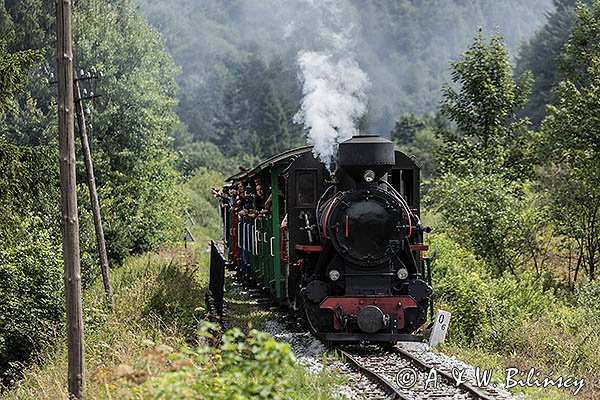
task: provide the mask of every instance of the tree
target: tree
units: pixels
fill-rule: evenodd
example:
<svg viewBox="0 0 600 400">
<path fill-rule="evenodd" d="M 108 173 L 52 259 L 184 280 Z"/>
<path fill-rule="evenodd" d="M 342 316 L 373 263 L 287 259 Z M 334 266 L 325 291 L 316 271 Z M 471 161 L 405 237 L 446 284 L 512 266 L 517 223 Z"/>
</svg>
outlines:
<svg viewBox="0 0 600 400">
<path fill-rule="evenodd" d="M 525 190 L 524 183 L 531 174 L 533 162 L 527 158 L 530 146 L 527 120 L 518 118 L 515 112 L 525 103 L 530 84 L 530 74 L 524 74 L 516 83 L 513 78 L 512 69 L 502 38 L 496 34 L 487 42 L 480 32 L 474 39 L 473 43 L 457 62 L 452 63 L 451 73 L 453 86 L 444 85 L 440 110 L 454 125 L 449 128 L 438 127 L 437 132 L 442 141 L 438 148 L 439 174 L 429 195 L 429 200 L 434 202 L 434 209 L 443 216 L 442 225 L 462 242 L 467 243 L 476 254 L 486 260 L 494 274 L 501 275 L 506 269 L 516 274 L 517 268 L 527 260 L 520 248 L 532 253 L 536 251 L 535 242 L 531 237 L 536 232 L 524 232 L 528 211 L 524 200 Z M 529 223 L 528 228 L 535 228 Z"/>
<path fill-rule="evenodd" d="M 54 48 L 54 2 L 49 0 L 8 0 L 0 4 L 0 31 L 7 44 L 0 44 L 0 376 L 4 382 L 13 378 L 21 367 L 55 339 L 62 319 L 64 303 L 62 291 L 60 222 L 55 108 L 53 104 L 56 89 L 39 77 L 49 74 L 56 58 Z M 177 101 L 176 68 L 157 31 L 148 25 L 129 0 L 78 2 L 74 15 L 75 61 L 77 70 L 95 67 L 106 75 L 96 91 L 103 96 L 94 103 L 87 102 L 91 110 L 91 141 L 110 254 L 113 261 L 119 261 L 131 253 L 152 250 L 170 240 L 176 240 L 181 233 L 184 204 L 179 193 L 179 175 L 175 169 L 175 157 L 169 132 L 178 121 L 174 111 Z M 88 285 L 93 279 L 92 268 L 96 253 L 86 187 L 79 187 L 81 226 L 83 278 Z M 38 76 L 25 85 L 28 75 Z M 45 54 L 46 62 L 36 63 Z M 41 64 L 36 71 L 34 63 Z"/>
<path fill-rule="evenodd" d="M 24 147 L 8 143 L 3 134 L 4 130 L 0 124 L 0 339 L 0 384 L 6 384 L 16 377 L 23 363 L 36 358 L 55 340 L 64 316 L 64 305 L 62 275 L 62 250 L 60 244 L 60 227 L 57 221 L 59 216 L 58 165 L 55 159 L 56 149 L 46 146 Z"/>
<path fill-rule="evenodd" d="M 0 39 L 0 112 L 8 110 L 14 110 L 16 106 L 14 102 L 15 97 L 23 88 L 27 82 L 28 78 L 27 74 L 34 64 L 41 59 L 41 53 L 38 51 L 30 50 L 18 51 L 13 53 L 7 52 L 7 43 Z"/>
<path fill-rule="evenodd" d="M 543 151 L 548 161 L 546 168 L 542 173 L 545 179 L 543 187 L 549 195 L 548 199 L 554 214 L 554 219 L 563 234 L 575 240 L 580 250 L 580 257 L 587 269 L 591 279 L 595 279 L 600 250 L 600 165 L 598 161 L 600 157 L 600 1 L 594 0 L 589 8 L 580 2 L 577 8 L 578 23 L 564 48 L 564 65 L 565 77 L 555 91 L 556 103 L 548 108 L 548 114 L 542 125 L 543 141 Z"/>
<path fill-rule="evenodd" d="M 292 109 L 288 106 L 289 102 L 283 97 L 275 84 L 274 76 L 282 74 L 282 65 L 278 58 L 274 60 L 271 65 L 267 65 L 260 57 L 253 55 L 233 67 L 233 80 L 226 90 L 223 100 L 225 107 L 224 113 L 220 116 L 221 122 L 218 144 L 224 148 L 224 153 L 229 156 L 237 156 L 244 153 L 252 154 L 264 158 L 274 155 L 290 148 L 298 143 L 298 137 L 293 138 L 290 133 L 298 131 L 292 124 Z"/>
<path fill-rule="evenodd" d="M 100 82 L 98 90 L 102 96 L 98 103 L 92 105 L 92 128 L 90 132 L 95 167 L 109 256 L 118 263 L 129 254 L 152 250 L 168 240 L 175 240 L 181 232 L 184 203 L 178 192 L 179 176 L 175 169 L 175 157 L 169 132 L 176 126 L 178 119 L 174 112 L 178 90 L 175 77 L 178 72 L 171 57 L 166 51 L 158 31 L 151 27 L 137 12 L 136 6 L 127 0 L 117 2 L 107 1 L 79 2 L 74 10 L 74 49 L 76 70 L 88 70 L 93 66 L 104 74 L 105 78 Z"/>
<path fill-rule="evenodd" d="M 428 184 L 438 168 L 438 161 L 435 156 L 439 151 L 441 143 L 438 133 L 439 130 L 448 129 L 450 128 L 448 121 L 441 113 L 438 112 L 433 116 L 426 114 L 420 117 L 413 115 L 415 114 L 404 115 L 397 119 L 394 130 L 392 131 L 391 138 L 396 144 L 399 150 L 410 156 L 415 158 L 417 163 L 421 169 L 422 182 Z M 427 185 L 423 188 L 427 191 Z"/>
<path fill-rule="evenodd" d="M 435 2 L 386 0 L 352 0 L 339 3 L 341 32 L 354 25 L 353 48 L 357 61 L 372 80 L 368 119 L 364 132 L 386 135 L 393 129 L 394 119 L 399 113 L 422 113 L 436 111 L 441 83 L 448 79 L 447 60 L 454 57 L 468 45 L 477 26 L 483 26 L 486 32 L 499 25 L 506 34 L 509 48 L 512 52 L 545 21 L 544 11 L 552 6 L 552 0 L 458 1 L 439 1 Z M 182 89 L 178 114 L 197 140 L 214 141 L 214 117 L 223 110 L 222 102 L 218 101 L 231 81 L 230 61 L 238 62 L 257 52 L 266 60 L 282 55 L 285 74 L 282 79 L 271 79 L 287 114 L 294 115 L 300 95 L 296 97 L 293 111 L 288 111 L 282 99 L 288 91 L 280 91 L 278 87 L 297 85 L 295 62 L 298 50 L 322 50 L 326 44 L 316 32 L 322 27 L 332 28 L 336 23 L 335 15 L 320 12 L 323 2 L 308 4 L 303 0 L 266 0 L 245 2 L 217 0 L 175 0 L 169 1 L 144 0 L 139 3 L 151 23 L 163 32 L 169 49 L 183 70 L 177 81 Z M 292 133 L 292 138 L 303 140 L 301 129 Z"/>
<path fill-rule="evenodd" d="M 553 0 L 555 9 L 548 14 L 546 24 L 539 30 L 528 41 L 523 44 L 519 52 L 516 68 L 517 73 L 521 73 L 527 70 L 532 70 L 534 81 L 528 103 L 524 107 L 522 114 L 527 116 L 531 119 L 533 126 L 538 127 L 546 114 L 546 105 L 554 102 L 553 89 L 560 81 L 562 76 L 560 66 L 563 47 L 567 41 L 571 32 L 577 22 L 577 17 L 575 10 L 576 0 Z"/>
<path fill-rule="evenodd" d="M 524 73 L 516 82 L 513 78 L 511 64 L 501 36 L 495 34 L 487 43 L 480 31 L 467 51 L 463 53 L 460 60 L 452 63 L 451 74 L 453 85 L 444 85 L 440 111 L 448 118 L 456 124 L 456 130 L 439 130 L 443 143 L 439 156 L 440 168 L 441 172 L 451 171 L 460 175 L 470 174 L 475 170 L 486 174 L 499 173 L 504 174 L 514 179 L 522 179 L 529 176 L 524 165 L 528 158 L 524 151 L 523 141 L 527 136 L 528 119 L 519 119 L 515 112 L 526 103 L 530 87 L 531 73 Z"/>
<path fill-rule="evenodd" d="M 408 114 L 400 117 L 395 123 L 394 129 L 391 133 L 392 140 L 400 144 L 409 144 L 414 138 L 417 132 L 418 131 L 424 129 L 426 126 L 426 122 L 413 114 Z"/>
</svg>

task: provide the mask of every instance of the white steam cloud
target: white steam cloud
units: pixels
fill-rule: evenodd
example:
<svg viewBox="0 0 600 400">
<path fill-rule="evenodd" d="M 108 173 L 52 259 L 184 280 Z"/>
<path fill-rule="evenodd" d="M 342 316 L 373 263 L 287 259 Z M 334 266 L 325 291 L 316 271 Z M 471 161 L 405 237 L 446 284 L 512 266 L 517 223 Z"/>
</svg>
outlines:
<svg viewBox="0 0 600 400">
<path fill-rule="evenodd" d="M 358 132 L 358 119 L 365 113 L 367 106 L 367 97 L 366 93 L 370 85 L 367 75 L 352 58 L 344 57 L 336 61 L 332 55 L 320 52 L 301 52 L 298 58 L 298 62 L 301 72 L 303 84 L 303 98 L 300 111 L 294 116 L 294 123 L 304 123 L 310 143 L 314 146 L 313 151 L 324 163 L 329 164 L 332 160 L 337 149 L 337 144 L 351 137 Z"/>
<path fill-rule="evenodd" d="M 367 75 L 353 58 L 351 49 L 352 43 L 351 37 L 352 25 L 346 22 L 350 19 L 344 14 L 343 3 L 339 0 L 307 0 L 308 4 L 316 9 L 320 16 L 318 31 L 321 41 L 331 51 L 301 51 L 298 56 L 298 65 L 300 69 L 300 76 L 303 86 L 303 97 L 300 109 L 294 117 L 294 123 L 304 124 L 310 143 L 314 146 L 313 153 L 327 165 L 333 160 L 338 144 L 358 133 L 358 121 L 366 112 L 368 101 L 367 92 L 370 87 L 370 82 Z"/>
</svg>

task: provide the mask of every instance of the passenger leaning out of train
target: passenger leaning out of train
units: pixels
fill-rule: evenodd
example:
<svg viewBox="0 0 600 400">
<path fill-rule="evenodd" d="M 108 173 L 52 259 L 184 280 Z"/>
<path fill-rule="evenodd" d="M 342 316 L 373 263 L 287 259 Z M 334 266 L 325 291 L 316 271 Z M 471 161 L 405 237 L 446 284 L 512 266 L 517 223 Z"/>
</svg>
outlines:
<svg viewBox="0 0 600 400">
<path fill-rule="evenodd" d="M 287 228 L 287 215 L 285 212 L 285 188 L 280 186 L 278 190 L 279 210 L 279 220 L 282 224 L 282 227 Z M 261 214 L 266 215 L 271 213 L 272 207 L 272 195 L 271 193 L 265 202 L 264 210 L 261 211 Z"/>
<path fill-rule="evenodd" d="M 252 188 L 250 184 L 240 183 L 238 186 L 238 199 L 236 202 L 237 212 L 238 210 L 238 216 L 245 217 L 249 215 L 253 205 L 253 201 L 254 195 L 252 192 Z"/>
<path fill-rule="evenodd" d="M 255 219 L 261 216 L 261 210 L 263 210 L 265 201 L 264 198 L 264 190 L 262 184 L 258 183 L 256 185 L 256 190 L 252 197 L 253 202 L 252 203 L 252 207 L 248 213 L 248 217 Z"/>
<path fill-rule="evenodd" d="M 234 187 L 226 186 L 220 191 L 215 188 L 211 188 L 211 192 L 214 197 L 219 199 L 221 208 L 229 208 L 233 205 L 234 199 L 236 195 Z"/>
</svg>

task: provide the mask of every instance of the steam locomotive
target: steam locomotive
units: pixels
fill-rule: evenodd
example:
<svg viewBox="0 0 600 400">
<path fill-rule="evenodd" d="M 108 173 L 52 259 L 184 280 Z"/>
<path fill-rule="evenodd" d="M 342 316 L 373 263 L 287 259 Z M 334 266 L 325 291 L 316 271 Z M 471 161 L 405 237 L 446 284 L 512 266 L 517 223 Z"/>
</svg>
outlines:
<svg viewBox="0 0 600 400">
<path fill-rule="evenodd" d="M 272 202 L 270 214 L 256 218 L 239 216 L 235 209 L 222 211 L 224 244 L 228 260 L 240 271 L 268 292 L 275 301 L 302 314 L 318 338 L 327 341 L 368 341 L 391 342 L 423 339 L 414 333 L 425 323 L 432 294 L 429 265 L 423 258 L 423 233 L 429 230 L 420 221 L 420 169 L 410 157 L 394 149 L 393 143 L 378 136 L 360 135 L 339 144 L 335 167 L 326 165 L 314 156 L 310 146 L 294 149 L 275 156 L 246 171 L 241 172 L 228 178 L 228 185 L 253 182 L 270 189 Z"/>
</svg>

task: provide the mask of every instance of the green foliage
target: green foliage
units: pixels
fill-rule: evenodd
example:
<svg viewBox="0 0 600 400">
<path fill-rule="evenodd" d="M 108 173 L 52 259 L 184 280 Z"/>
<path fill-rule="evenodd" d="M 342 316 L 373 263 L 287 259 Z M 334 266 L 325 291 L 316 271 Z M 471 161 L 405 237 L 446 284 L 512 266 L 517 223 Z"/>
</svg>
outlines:
<svg viewBox="0 0 600 400">
<path fill-rule="evenodd" d="M 194 350 L 184 348 L 181 352 L 168 355 L 170 364 L 174 366 L 171 371 L 152 378 L 128 391 L 122 390 L 118 392 L 120 398 L 141 399 L 194 399 L 198 398 L 213 399 L 277 399 L 296 398 L 295 393 L 299 388 L 294 386 L 291 377 L 294 373 L 295 359 L 288 345 L 278 342 L 268 334 L 253 329 L 247 334 L 235 328 L 226 332 L 221 338 L 221 343 L 219 347 L 202 346 Z M 204 322 L 201 329 L 202 334 L 210 341 L 216 340 L 210 331 L 218 326 Z"/>
<path fill-rule="evenodd" d="M 516 111 L 525 103 L 530 85 L 530 74 L 523 74 L 518 83 L 513 80 L 511 65 L 501 36 L 493 36 L 488 43 L 480 32 L 474 39 L 473 43 L 457 62 L 452 63 L 452 79 L 455 86 L 445 85 L 440 111 L 454 123 L 455 127 L 437 129 L 438 136 L 442 142 L 437 148 L 440 175 L 434 181 L 429 200 L 433 202 L 433 208 L 443 216 L 442 226 L 475 253 L 486 260 L 492 274 L 500 276 L 507 270 L 514 273 L 531 258 L 538 269 L 538 258 L 545 249 L 540 242 L 539 230 L 543 227 L 534 210 L 525 199 L 526 187 L 524 182 L 533 175 L 533 150 L 532 137 L 526 127 L 529 121 L 516 117 Z"/>
<path fill-rule="evenodd" d="M 186 183 L 187 193 L 189 200 L 190 207 L 189 212 L 200 232 L 201 237 L 206 240 L 219 238 L 222 234 L 221 222 L 219 215 L 219 205 L 218 200 L 213 197 L 211 193 L 211 188 L 221 189 L 221 186 L 226 177 L 219 172 L 201 167 L 195 171 Z"/>
<path fill-rule="evenodd" d="M 477 340 L 478 344 L 485 346 L 495 351 L 502 351 L 511 347 L 511 341 L 515 340 L 514 331 L 525 322 L 535 321 L 551 307 L 555 306 L 555 300 L 551 293 L 543 291 L 543 280 L 528 271 L 524 271 L 518 275 L 506 274 L 496 280 L 492 280 L 489 286 L 489 296 L 486 308 L 489 324 L 485 326 Z"/>
<path fill-rule="evenodd" d="M 179 175 L 175 169 L 175 156 L 168 133 L 178 120 L 173 110 L 177 103 L 176 69 L 159 36 L 137 13 L 137 8 L 128 1 L 102 1 L 77 3 L 74 12 L 75 70 L 94 67 L 105 74 L 106 79 L 99 83 L 102 100 L 92 106 L 90 134 L 108 249 L 114 266 L 130 253 L 152 250 L 182 235 L 184 203 L 179 191 Z M 10 361 L 11 375 L 55 338 L 62 313 L 61 279 L 58 271 L 60 256 L 59 193 L 54 90 L 38 76 L 25 86 L 28 70 L 44 53 L 48 63 L 55 58 L 54 2 L 43 0 L 6 1 L 0 5 L 3 39 L 0 49 L 0 248 L 0 266 L 7 285 L 0 296 L 0 305 L 3 309 L 0 354 L 3 372 Z M 86 186 L 80 184 L 82 275 L 87 286 L 97 274 L 95 238 Z"/>
<path fill-rule="evenodd" d="M 534 126 L 539 126 L 546 113 L 546 106 L 556 100 L 552 92 L 561 80 L 561 61 L 563 47 L 567 41 L 571 31 L 577 25 L 577 17 L 575 13 L 576 0 L 553 0 L 554 10 L 549 13 L 547 21 L 544 26 L 531 37 L 520 49 L 516 67 L 516 72 L 521 73 L 527 70 L 532 70 L 534 81 L 528 103 L 524 107 L 523 114 L 530 118 Z"/>
<path fill-rule="evenodd" d="M 7 52 L 5 40 L 0 40 L 0 112 L 9 109 L 13 110 L 16 106 L 13 102 L 15 95 L 22 90 L 23 86 L 27 83 L 28 73 L 32 66 L 41 59 L 41 52 L 32 50 L 20 51 L 13 53 Z"/>
<path fill-rule="evenodd" d="M 436 132 L 433 128 L 427 127 L 427 128 L 417 131 L 412 141 L 406 145 L 398 146 L 398 150 L 399 150 L 412 157 L 414 157 L 421 170 L 421 175 L 422 183 L 428 184 L 437 171 L 438 164 L 434 154 L 438 149 L 440 145 L 439 137 L 437 137 Z"/>
<path fill-rule="evenodd" d="M 103 211 L 108 252 L 111 259 L 119 263 L 131 252 L 137 253 L 154 249 L 167 240 L 176 240 L 182 228 L 183 201 L 178 191 L 178 173 L 174 170 L 175 158 L 171 146 L 172 141 L 167 134 L 178 120 L 173 110 L 176 104 L 177 86 L 174 79 L 177 71 L 170 56 L 164 49 L 158 32 L 147 25 L 144 19 L 138 15 L 135 6 L 128 1 L 115 3 L 99 1 L 77 4 L 74 15 L 74 38 L 77 70 L 93 66 L 107 77 L 101 82 L 102 102 L 93 111 L 92 146 L 100 199 Z"/>
<path fill-rule="evenodd" d="M 451 233 L 455 238 L 469 247 L 479 256 L 487 260 L 494 273 L 501 274 L 506 270 L 515 271 L 518 256 L 516 243 L 519 239 L 520 204 L 519 200 L 520 186 L 503 180 L 494 175 L 483 176 L 479 175 L 463 177 L 451 174 L 446 174 L 437 179 L 437 184 L 429 193 L 429 199 L 433 201 L 433 208 L 444 217 L 442 228 Z"/>
<path fill-rule="evenodd" d="M 58 166 L 51 152 L 51 148 L 46 146 L 28 147 L 21 147 L 10 144 L 0 135 L 0 206 L 0 238 L 4 244 L 13 243 L 12 239 L 18 231 L 15 227 L 28 218 L 33 218 L 40 229 L 49 231 L 55 234 L 59 233 L 58 218 L 59 214 L 58 209 L 59 200 L 58 181 Z M 38 232 L 30 232 L 34 235 Z"/>
<path fill-rule="evenodd" d="M 231 68 L 232 79 L 225 89 L 223 100 L 225 111 L 219 116 L 218 137 L 216 141 L 224 150 L 225 155 L 232 156 L 243 154 L 251 154 L 263 159 L 279 153 L 301 144 L 300 128 L 292 123 L 292 118 L 296 110 L 291 107 L 286 107 L 287 98 L 277 90 L 274 81 L 282 72 L 282 64 L 276 60 L 268 65 L 257 56 L 253 55 Z"/>
<path fill-rule="evenodd" d="M 198 265 L 176 265 L 172 261 L 163 266 L 155 280 L 153 293 L 143 311 L 144 315 L 156 315 L 167 325 L 177 325 L 187 338 L 194 338 L 196 328 L 204 313 L 204 309 L 198 306 L 199 300 L 204 298 L 205 288 L 199 286 L 196 278 L 198 274 Z"/>
<path fill-rule="evenodd" d="M 0 15 L 4 16 L 0 30 L 8 41 L 11 50 L 21 50 L 36 49 L 44 51 L 48 48 L 55 46 L 56 35 L 55 24 L 55 3 L 50 0 L 5 0 L 0 7 Z M 54 55 L 46 54 L 46 56 L 54 58 Z"/>
<path fill-rule="evenodd" d="M 6 115 L 5 126 L 0 126 L 1 133 L 9 142 L 17 144 L 24 148 L 29 147 L 43 146 L 49 150 L 51 146 L 58 147 L 56 124 L 57 118 L 57 107 L 46 113 L 40 106 L 39 101 L 34 98 L 32 92 L 25 92 L 19 99 L 19 107 L 16 107 Z"/>
<path fill-rule="evenodd" d="M 410 156 L 414 156 L 416 161 L 421 169 L 421 181 L 427 183 L 434 175 L 438 167 L 438 163 L 435 156 L 439 151 L 439 147 L 441 143 L 437 133 L 441 129 L 449 129 L 449 125 L 447 120 L 440 113 L 436 113 L 435 116 L 426 115 L 419 117 L 412 114 L 401 116 L 396 122 L 394 129 L 391 133 L 391 138 L 396 144 L 399 150 Z"/>
<path fill-rule="evenodd" d="M 554 92 L 558 102 L 554 105 L 549 107 L 547 116 L 542 125 L 542 149 L 547 160 L 546 167 L 542 172 L 542 184 L 552 211 L 553 218 L 562 233 L 576 241 L 590 276 L 593 281 L 600 253 L 600 227 L 597 216 L 600 211 L 600 167 L 597 161 L 600 155 L 600 1 L 593 1 L 591 8 L 580 4 L 577 10 L 579 21 L 565 46 L 565 78 Z M 564 210 L 569 210 L 568 219 L 564 214 Z"/>
<path fill-rule="evenodd" d="M 239 171 L 238 168 L 231 158 L 225 157 L 217 145 L 207 142 L 198 141 L 190 144 L 183 145 L 178 149 L 181 154 L 181 157 L 179 169 L 184 172 L 185 175 L 189 175 L 199 168 L 203 167 L 210 170 L 219 171 L 224 175 L 230 176 Z M 215 181 L 212 185 L 219 185 Z"/>
<path fill-rule="evenodd" d="M 452 172 L 463 176 L 478 170 L 486 174 L 495 173 L 505 174 L 514 179 L 525 179 L 528 175 L 526 165 L 527 157 L 524 139 L 527 134 L 527 120 L 517 118 L 515 113 L 526 102 L 530 87 L 531 76 L 528 72 L 522 75 L 518 82 L 514 81 L 508 54 L 505 48 L 504 39 L 500 36 L 492 36 L 488 44 L 480 31 L 467 51 L 463 53 L 460 60 L 452 63 L 451 74 L 452 82 L 459 87 L 444 85 L 440 111 L 448 118 L 456 124 L 456 130 L 440 130 L 440 135 L 443 141 L 439 155 L 441 172 Z"/>
<path fill-rule="evenodd" d="M 419 118 L 413 114 L 408 114 L 400 117 L 395 123 L 394 129 L 391 133 L 391 139 L 397 143 L 405 145 L 408 144 L 414 140 L 416 133 L 422 130 L 427 126 L 425 121 Z"/>
<path fill-rule="evenodd" d="M 14 242 L 0 241 L 0 372 L 0 382 L 7 383 L 16 378 L 24 362 L 36 359 L 57 338 L 64 315 L 62 272 L 62 253 L 60 247 L 49 233 L 39 230 L 34 221 L 23 220 L 20 226 L 12 226 L 16 230 L 20 230 L 19 235 L 13 238 Z"/>
<path fill-rule="evenodd" d="M 584 279 L 578 287 L 576 292 L 577 296 L 577 304 L 584 312 L 587 318 L 591 320 L 600 321 L 600 302 L 597 300 L 600 299 L 600 281 L 596 280 L 592 281 Z"/>
<path fill-rule="evenodd" d="M 516 275 L 506 274 L 500 277 L 491 277 L 485 260 L 477 257 L 444 234 L 432 234 L 429 241 L 431 251 L 434 288 L 437 306 L 452 312 L 447 346 L 456 349 L 464 356 L 462 349 L 476 349 L 503 361 L 504 366 L 530 365 L 536 368 L 557 373 L 578 374 L 590 382 L 599 371 L 600 355 L 597 350 L 600 342 L 597 326 L 600 320 L 597 303 L 598 287 L 597 281 L 586 281 L 578 286 L 575 297 L 576 301 L 572 303 L 564 293 L 555 294 L 550 290 L 545 290 L 543 279 L 527 270 Z M 480 361 L 476 365 L 484 366 L 485 362 Z"/>
<path fill-rule="evenodd" d="M 473 255 L 463 249 L 456 243 L 442 235 L 438 236 L 433 235 L 430 240 L 435 299 L 445 305 L 452 314 L 450 329 L 450 335 L 453 340 L 463 343 L 469 343 L 479 336 L 489 321 L 485 306 L 490 302 L 490 295 L 483 263 Z"/>
<path fill-rule="evenodd" d="M 0 371 L 0 381 L 7 382 L 17 377 L 23 363 L 36 358 L 43 349 L 55 340 L 63 315 L 61 246 L 57 237 L 60 233 L 58 221 L 59 194 L 57 188 L 58 166 L 50 149 L 46 146 L 22 147 L 9 144 L 0 135 Z"/>
<path fill-rule="evenodd" d="M 510 346 L 513 331 L 525 321 L 535 320 L 554 304 L 553 296 L 545 292 L 542 286 L 542 280 L 527 272 L 518 275 L 506 274 L 496 279 L 487 272 L 489 268 L 485 262 L 445 235 L 432 235 L 430 240 L 434 288 L 437 301 L 452 313 L 450 329 L 450 339 L 455 342 L 467 345 L 476 344 L 494 351 L 501 351 Z"/>
</svg>

